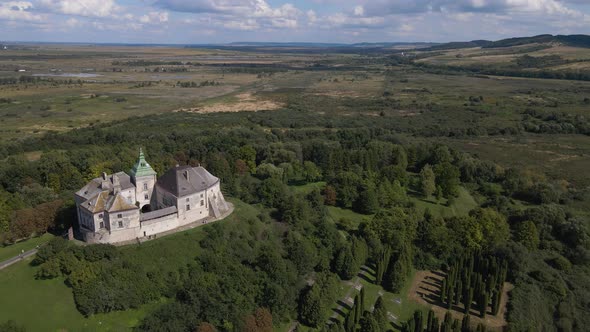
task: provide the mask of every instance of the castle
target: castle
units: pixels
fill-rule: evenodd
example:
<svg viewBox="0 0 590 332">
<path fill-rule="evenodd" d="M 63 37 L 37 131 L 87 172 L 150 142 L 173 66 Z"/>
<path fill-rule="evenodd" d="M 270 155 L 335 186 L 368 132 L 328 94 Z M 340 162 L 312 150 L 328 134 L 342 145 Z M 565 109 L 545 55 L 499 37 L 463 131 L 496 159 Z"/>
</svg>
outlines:
<svg viewBox="0 0 590 332">
<path fill-rule="evenodd" d="M 124 171 L 109 175 L 105 174 L 92 180 L 75 194 L 75 198 L 80 234 L 87 243 L 117 243 L 148 238 L 192 224 L 203 224 L 217 220 L 231 212 L 231 206 L 226 202 L 220 189 L 220 180 L 211 174 L 203 167 L 177 166 L 169 170 L 159 178 L 154 170 L 146 161 L 141 148 L 139 158 L 128 176 Z"/>
</svg>

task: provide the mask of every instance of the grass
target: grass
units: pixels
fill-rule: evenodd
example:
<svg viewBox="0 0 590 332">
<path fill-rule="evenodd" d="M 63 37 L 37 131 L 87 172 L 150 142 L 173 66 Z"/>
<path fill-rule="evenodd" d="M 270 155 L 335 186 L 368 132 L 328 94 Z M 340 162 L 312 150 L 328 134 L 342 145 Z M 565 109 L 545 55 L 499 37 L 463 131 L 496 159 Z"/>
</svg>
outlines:
<svg viewBox="0 0 590 332">
<path fill-rule="evenodd" d="M 315 189 L 320 189 L 320 190 L 324 188 L 326 184 L 326 182 L 317 182 L 313 183 L 309 183 L 302 185 L 296 185 L 290 186 L 296 193 L 307 194 L 311 192 Z"/>
<path fill-rule="evenodd" d="M 96 315 L 86 318 L 76 310 L 72 290 L 65 285 L 62 278 L 58 278 L 50 280 L 36 280 L 34 276 L 38 269 L 28 264 L 33 258 L 29 258 L 24 261 L 0 271 L 0 316 L 0 323 L 11 319 L 23 326 L 29 331 L 125 331 L 135 326 L 157 303 L 146 305 L 138 309 Z"/>
<path fill-rule="evenodd" d="M 425 306 L 409 300 L 408 297 L 410 288 L 414 277 L 415 271 L 409 276 L 404 286 L 399 293 L 393 293 L 385 291 L 381 286 L 373 283 L 374 279 L 373 275 L 374 271 L 369 268 L 370 273 L 364 273 L 366 279 L 361 277 L 360 281 L 365 290 L 365 306 L 367 310 L 371 309 L 381 293 L 385 304 L 386 310 L 397 317 L 396 324 L 392 325 L 395 330 L 399 330 L 401 323 L 407 321 L 413 314 L 417 310 L 421 310 L 426 314 L 429 308 Z M 342 300 L 347 291 L 352 287 L 346 281 L 342 281 L 341 284 L 345 289 L 343 293 L 339 295 L 339 300 Z M 355 290 L 351 295 L 352 298 L 361 292 Z M 343 323 L 344 317 L 338 315 L 338 319 Z M 395 301 L 400 300 L 399 304 Z M 333 309 L 337 308 L 336 304 Z"/>
<path fill-rule="evenodd" d="M 340 224 L 342 220 L 350 223 L 354 227 L 352 228 L 357 228 L 359 224 L 366 221 L 370 221 L 373 217 L 373 215 L 365 215 L 357 213 L 351 210 L 333 206 L 327 206 L 328 210 L 329 216 L 336 224 Z"/>
<path fill-rule="evenodd" d="M 459 194 L 455 201 L 451 206 L 447 206 L 447 199 L 442 199 L 440 203 L 431 197 L 427 199 L 410 196 L 411 201 L 415 203 L 417 208 L 423 213 L 427 208 L 435 216 L 448 217 L 466 215 L 473 209 L 477 207 L 478 205 L 472 195 L 463 187 L 459 187 Z"/>
<path fill-rule="evenodd" d="M 0 262 L 9 259 L 18 255 L 23 251 L 27 251 L 33 249 L 38 245 L 46 243 L 55 236 L 49 233 L 46 233 L 39 237 L 36 237 L 4 247 L 0 247 Z"/>
<path fill-rule="evenodd" d="M 124 331 L 136 326 L 149 311 L 157 307 L 161 303 L 151 303 L 134 310 L 119 311 L 106 314 L 99 314 L 86 318 L 78 312 L 75 306 L 72 290 L 65 285 L 62 277 L 50 280 L 35 280 L 35 274 L 39 268 L 29 266 L 32 257 L 0 271 L 0 321 L 13 320 L 22 325 L 29 331 Z M 120 248 L 124 254 L 129 258 L 146 264 L 146 269 L 174 269 L 192 262 L 199 251 L 199 241 L 205 234 L 204 230 L 213 225 L 207 225 L 164 237 L 138 245 L 131 245 Z M 255 208 L 237 200 L 229 199 L 235 206 L 235 212 L 221 222 L 226 223 L 232 223 L 235 227 L 239 227 L 238 221 L 246 220 L 256 216 L 258 212 Z M 22 244 L 31 245 L 28 240 Z"/>
</svg>

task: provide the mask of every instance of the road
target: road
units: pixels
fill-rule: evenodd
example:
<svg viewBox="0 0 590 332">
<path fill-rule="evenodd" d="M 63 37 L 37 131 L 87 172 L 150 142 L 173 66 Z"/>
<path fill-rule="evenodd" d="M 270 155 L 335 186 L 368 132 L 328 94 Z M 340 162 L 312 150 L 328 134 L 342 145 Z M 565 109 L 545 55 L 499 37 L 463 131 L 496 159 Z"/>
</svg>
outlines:
<svg viewBox="0 0 590 332">
<path fill-rule="evenodd" d="M 1 270 L 24 259 L 33 255 L 37 253 L 37 249 L 32 249 L 10 259 L 0 262 L 0 270 Z"/>
</svg>

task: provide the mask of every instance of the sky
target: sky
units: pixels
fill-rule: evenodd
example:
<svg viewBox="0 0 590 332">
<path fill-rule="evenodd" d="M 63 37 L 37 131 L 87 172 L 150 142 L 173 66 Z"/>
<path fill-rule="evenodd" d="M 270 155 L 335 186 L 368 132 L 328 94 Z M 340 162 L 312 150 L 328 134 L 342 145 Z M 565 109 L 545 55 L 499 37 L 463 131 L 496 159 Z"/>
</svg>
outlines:
<svg viewBox="0 0 590 332">
<path fill-rule="evenodd" d="M 0 41 L 80 42 L 103 43 L 211 44 L 245 41 L 270 42 L 319 42 L 342 43 L 371 42 L 443 42 L 481 39 L 496 40 L 511 37 L 545 34 L 569 34 L 590 33 L 590 0 L 344 0 L 91 0 L 0 0 Z"/>
</svg>

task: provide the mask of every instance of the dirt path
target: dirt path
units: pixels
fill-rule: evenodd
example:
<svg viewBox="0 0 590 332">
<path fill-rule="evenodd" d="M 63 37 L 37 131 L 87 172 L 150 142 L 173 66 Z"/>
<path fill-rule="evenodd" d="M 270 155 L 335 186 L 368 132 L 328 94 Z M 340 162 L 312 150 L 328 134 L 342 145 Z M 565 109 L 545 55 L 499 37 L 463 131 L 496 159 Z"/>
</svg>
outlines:
<svg viewBox="0 0 590 332">
<path fill-rule="evenodd" d="M 431 306 L 438 318 L 442 321 L 448 309 L 439 301 L 440 293 L 440 286 L 445 276 L 443 272 L 437 271 L 417 271 L 409 292 L 409 299 L 415 302 L 429 306 Z M 471 310 L 471 315 L 470 319 L 473 326 L 483 322 L 488 328 L 494 331 L 502 331 L 503 327 L 507 325 L 505 318 L 507 303 L 509 299 L 508 293 L 515 287 L 509 283 L 505 283 L 498 315 L 494 316 L 490 313 L 486 315 L 485 319 L 479 318 L 479 311 Z M 451 311 L 453 318 L 462 320 L 464 307 L 462 304 L 454 307 Z"/>
</svg>

